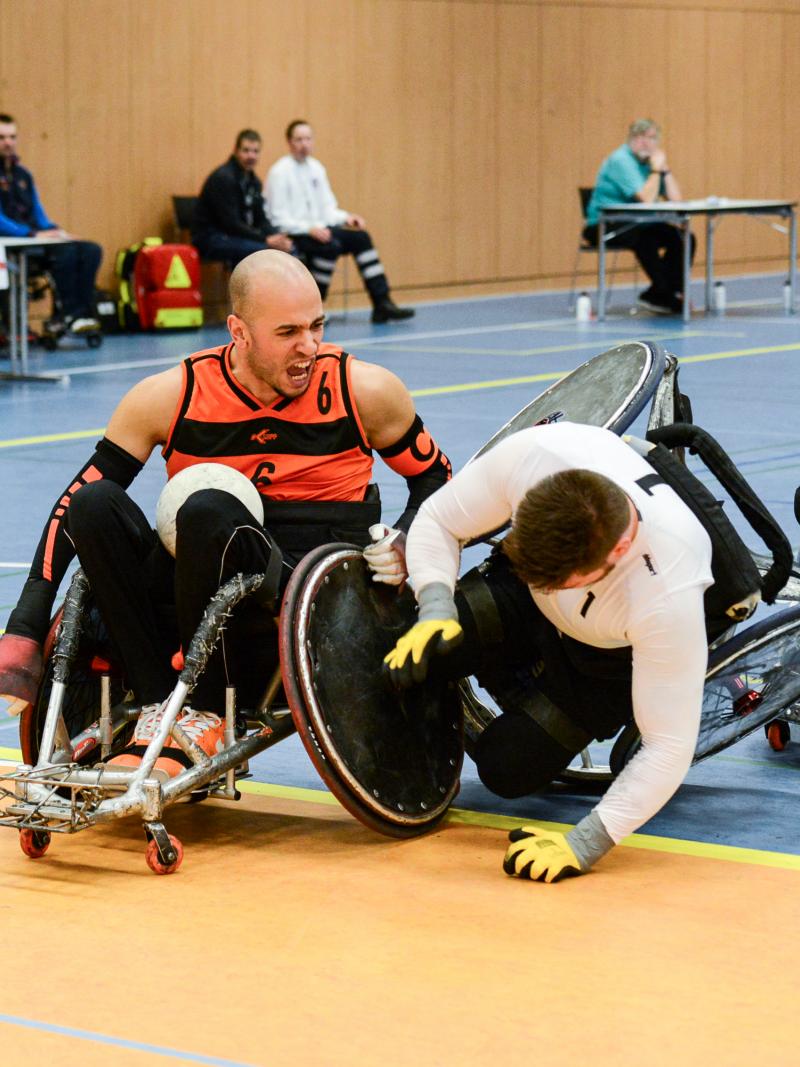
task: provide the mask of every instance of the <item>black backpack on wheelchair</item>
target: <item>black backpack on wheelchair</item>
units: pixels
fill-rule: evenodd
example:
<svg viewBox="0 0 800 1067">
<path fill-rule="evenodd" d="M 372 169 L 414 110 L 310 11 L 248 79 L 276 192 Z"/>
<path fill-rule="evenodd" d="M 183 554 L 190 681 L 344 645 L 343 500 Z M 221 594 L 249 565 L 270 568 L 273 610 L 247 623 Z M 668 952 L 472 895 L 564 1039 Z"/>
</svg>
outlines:
<svg viewBox="0 0 800 1067">
<path fill-rule="evenodd" d="M 694 424 L 676 423 L 647 431 L 647 444 L 628 437 L 628 443 L 638 451 L 654 469 L 654 474 L 638 482 L 648 494 L 654 484 L 665 483 L 673 489 L 700 521 L 711 539 L 713 584 L 705 592 L 706 628 L 710 640 L 714 640 L 732 626 L 750 616 L 760 600 L 771 605 L 787 581 L 792 568 L 792 547 L 777 522 L 753 491 L 727 454 L 709 433 Z M 725 513 L 723 503 L 671 452 L 673 448 L 688 448 L 690 453 L 697 455 L 729 494 L 747 521 L 771 552 L 774 561 L 762 577 L 750 552 Z"/>
</svg>

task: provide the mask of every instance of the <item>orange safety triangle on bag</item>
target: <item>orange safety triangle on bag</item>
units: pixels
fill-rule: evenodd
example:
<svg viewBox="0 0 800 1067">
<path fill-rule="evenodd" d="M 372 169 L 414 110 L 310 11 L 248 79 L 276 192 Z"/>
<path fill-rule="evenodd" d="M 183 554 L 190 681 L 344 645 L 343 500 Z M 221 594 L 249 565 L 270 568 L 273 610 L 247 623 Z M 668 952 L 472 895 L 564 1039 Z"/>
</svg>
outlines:
<svg viewBox="0 0 800 1067">
<path fill-rule="evenodd" d="M 172 258 L 170 265 L 164 284 L 164 288 L 171 289 L 188 289 L 192 288 L 192 282 L 186 267 L 179 254 L 176 253 Z"/>
</svg>

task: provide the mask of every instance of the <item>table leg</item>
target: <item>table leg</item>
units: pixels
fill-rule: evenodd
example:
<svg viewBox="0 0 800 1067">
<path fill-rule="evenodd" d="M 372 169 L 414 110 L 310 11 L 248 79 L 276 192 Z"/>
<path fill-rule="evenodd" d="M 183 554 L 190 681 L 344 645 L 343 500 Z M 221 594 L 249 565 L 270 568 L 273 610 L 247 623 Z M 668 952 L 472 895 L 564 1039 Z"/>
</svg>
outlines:
<svg viewBox="0 0 800 1067">
<path fill-rule="evenodd" d="M 605 290 L 606 284 L 605 243 L 605 222 L 601 213 L 598 225 L 598 319 L 601 322 L 605 320 L 605 312 L 606 294 Z"/>
<path fill-rule="evenodd" d="M 9 271 L 9 350 L 10 370 L 12 374 L 17 372 L 19 355 L 18 338 L 18 320 L 19 262 L 17 253 L 7 248 L 7 260 Z"/>
<path fill-rule="evenodd" d="M 21 371 L 23 375 L 28 375 L 28 294 L 27 290 L 28 266 L 27 256 L 24 251 L 19 254 L 19 313 L 20 357 Z"/>
<path fill-rule="evenodd" d="M 682 317 L 684 322 L 690 321 L 690 270 L 691 266 L 690 261 L 690 220 L 686 217 L 682 223 L 683 247 L 683 294 Z"/>
<path fill-rule="evenodd" d="M 797 225 L 796 208 L 790 207 L 789 264 L 789 277 L 788 275 L 790 294 L 790 313 L 794 314 L 796 310 L 796 304 L 795 299 L 796 295 L 797 273 Z"/>
<path fill-rule="evenodd" d="M 714 230 L 716 219 L 713 215 L 706 215 L 706 279 L 705 302 L 705 310 L 708 315 L 713 306 L 713 290 L 714 280 L 713 257 L 713 246 Z"/>
</svg>

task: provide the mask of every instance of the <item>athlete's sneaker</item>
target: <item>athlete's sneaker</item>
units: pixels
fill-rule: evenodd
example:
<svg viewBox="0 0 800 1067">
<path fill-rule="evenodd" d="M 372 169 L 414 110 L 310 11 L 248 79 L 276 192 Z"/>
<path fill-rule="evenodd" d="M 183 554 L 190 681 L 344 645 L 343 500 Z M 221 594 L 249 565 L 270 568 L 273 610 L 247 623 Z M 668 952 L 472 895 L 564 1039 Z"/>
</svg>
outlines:
<svg viewBox="0 0 800 1067">
<path fill-rule="evenodd" d="M 224 747 L 225 722 L 216 713 L 195 711 L 187 706 L 178 716 L 177 723 L 208 756 L 213 756 Z M 150 742 L 157 732 L 162 720 L 162 705 L 149 705 L 142 708 L 131 743 L 121 754 L 108 760 L 109 766 L 138 767 Z M 162 753 L 155 763 L 155 769 L 165 771 L 169 777 L 176 777 L 181 771 L 194 765 L 170 734 L 163 747 Z"/>
</svg>

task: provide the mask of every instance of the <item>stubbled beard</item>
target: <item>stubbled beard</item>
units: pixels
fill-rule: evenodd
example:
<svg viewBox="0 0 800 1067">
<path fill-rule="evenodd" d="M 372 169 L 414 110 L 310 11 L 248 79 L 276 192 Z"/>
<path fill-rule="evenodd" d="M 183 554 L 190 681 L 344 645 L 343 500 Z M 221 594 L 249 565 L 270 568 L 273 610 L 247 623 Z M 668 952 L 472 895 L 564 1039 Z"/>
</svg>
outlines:
<svg viewBox="0 0 800 1067">
<path fill-rule="evenodd" d="M 283 389 L 275 382 L 269 379 L 264 372 L 256 363 L 249 353 L 244 357 L 249 373 L 259 382 L 267 386 L 274 391 L 280 396 L 287 399 L 292 399 L 303 394 L 309 388 L 311 377 L 309 373 L 305 386 L 299 391 L 287 392 Z"/>
</svg>

